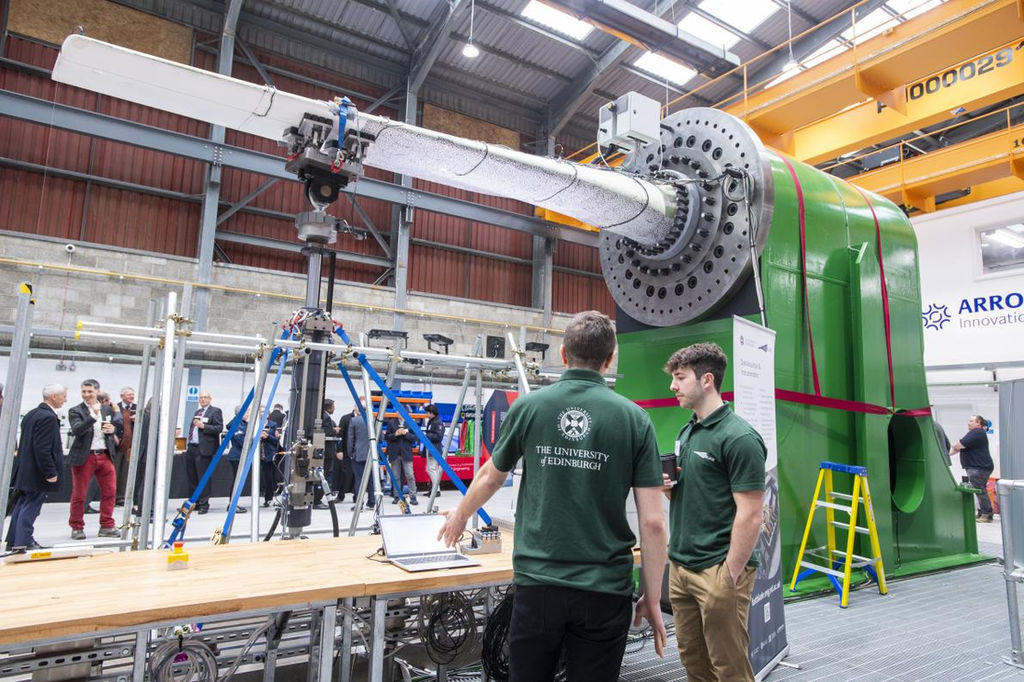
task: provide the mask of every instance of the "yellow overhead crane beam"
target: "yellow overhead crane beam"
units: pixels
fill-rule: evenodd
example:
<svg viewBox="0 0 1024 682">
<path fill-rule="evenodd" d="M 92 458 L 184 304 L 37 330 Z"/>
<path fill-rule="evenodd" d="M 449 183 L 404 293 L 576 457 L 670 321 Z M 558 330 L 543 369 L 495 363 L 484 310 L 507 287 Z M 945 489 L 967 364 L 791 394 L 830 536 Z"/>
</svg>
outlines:
<svg viewBox="0 0 1024 682">
<path fill-rule="evenodd" d="M 935 197 L 940 194 L 976 186 L 992 191 L 1012 187 L 1007 178 L 1024 179 L 1024 125 L 1017 125 L 924 155 L 907 159 L 849 178 L 850 182 L 884 196 L 895 202 L 930 213 L 936 209 Z"/>
<path fill-rule="evenodd" d="M 781 150 L 806 163 L 816 164 L 842 154 L 902 136 L 920 128 L 930 126 L 952 118 L 962 110 L 971 111 L 1003 101 L 1024 93 L 1024 39 L 1017 39 L 982 55 L 933 73 L 905 87 L 906 108 L 904 113 L 870 100 L 798 129 L 779 142 L 789 146 Z"/>
<path fill-rule="evenodd" d="M 725 110 L 745 120 L 766 144 L 782 150 L 794 148 L 793 131 L 871 98 L 904 115 L 908 113 L 909 88 L 904 86 L 930 77 L 938 65 L 959 63 L 1021 38 L 1024 33 L 1024 0 L 949 0 L 943 4 L 861 43 L 835 57 L 802 72 L 777 85 L 738 96 Z"/>
<path fill-rule="evenodd" d="M 1017 192 L 1024 191 L 1024 178 L 1014 176 L 970 186 L 970 194 L 959 198 L 943 202 L 940 208 L 944 209 L 1002 196 Z"/>
</svg>

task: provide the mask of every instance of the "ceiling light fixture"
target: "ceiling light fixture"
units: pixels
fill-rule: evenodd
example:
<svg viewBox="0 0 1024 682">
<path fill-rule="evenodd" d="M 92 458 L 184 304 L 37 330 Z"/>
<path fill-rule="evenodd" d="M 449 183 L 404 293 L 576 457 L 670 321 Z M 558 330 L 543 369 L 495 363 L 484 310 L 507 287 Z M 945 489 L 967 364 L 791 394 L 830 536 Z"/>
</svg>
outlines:
<svg viewBox="0 0 1024 682">
<path fill-rule="evenodd" d="M 786 6 L 787 10 L 788 36 L 789 39 L 788 44 L 789 58 L 783 68 L 784 71 L 789 71 L 798 68 L 799 64 L 794 58 L 793 49 L 792 15 L 791 4 L 791 0 L 787 0 Z"/>
<path fill-rule="evenodd" d="M 462 49 L 462 53 L 464 57 L 472 59 L 478 57 L 480 53 L 480 51 L 475 45 L 473 41 L 474 29 L 475 0 L 471 0 L 471 9 L 470 24 L 469 37 L 467 42 Z"/>
</svg>

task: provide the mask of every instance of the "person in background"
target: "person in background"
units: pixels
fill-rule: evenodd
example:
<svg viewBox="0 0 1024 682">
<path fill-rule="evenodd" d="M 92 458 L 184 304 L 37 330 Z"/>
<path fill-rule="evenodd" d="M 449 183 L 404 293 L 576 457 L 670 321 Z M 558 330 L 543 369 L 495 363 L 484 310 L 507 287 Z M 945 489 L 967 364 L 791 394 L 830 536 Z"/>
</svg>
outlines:
<svg viewBox="0 0 1024 682">
<path fill-rule="evenodd" d="M 416 486 L 413 464 L 413 451 L 418 439 L 403 421 L 397 418 L 388 419 L 386 428 L 385 439 L 387 446 L 386 454 L 393 474 L 395 478 L 392 491 L 392 504 L 397 503 L 400 498 L 399 492 L 403 484 L 408 486 L 409 492 L 408 502 L 412 505 L 418 505 Z"/>
<path fill-rule="evenodd" d="M 280 429 L 284 428 L 287 418 L 287 414 L 284 410 L 284 406 L 279 403 L 273 405 L 272 409 L 268 418 L 276 423 Z"/>
<path fill-rule="evenodd" d="M 30 550 L 43 548 L 34 538 L 34 525 L 48 493 L 60 490 L 60 477 L 63 472 L 63 448 L 61 443 L 59 410 L 63 407 L 67 399 L 67 388 L 59 384 L 49 384 L 42 389 L 43 402 L 26 414 L 22 420 L 16 467 L 12 482 L 19 496 L 13 508 L 6 538 L 6 552 L 21 547 Z"/>
<path fill-rule="evenodd" d="M 442 443 L 444 436 L 444 424 L 440 417 L 438 407 L 432 403 L 423 408 L 427 415 L 427 422 L 424 429 L 424 433 L 429 441 L 433 444 L 442 457 L 446 457 L 446 453 L 442 452 Z M 426 457 L 426 470 L 431 479 L 432 486 L 437 485 L 438 489 L 436 495 L 441 495 L 440 486 L 441 467 L 428 451 L 424 450 Z"/>
<path fill-rule="evenodd" d="M 522 461 L 522 483 L 519 491 L 513 548 L 514 592 L 508 642 L 510 682 L 551 682 L 563 655 L 569 682 L 617 682 L 633 610 L 635 536 L 627 520 L 626 502 L 631 490 L 637 509 L 645 593 L 635 605 L 636 625 L 645 617 L 652 627 L 655 652 L 662 657 L 666 638 L 659 602 L 666 559 L 666 525 L 661 497 L 662 477 L 657 439 L 651 419 L 642 408 L 608 388 L 603 377 L 615 357 L 616 337 L 611 319 L 595 310 L 576 314 L 565 329 L 560 355 L 567 368 L 555 384 L 518 397 L 503 420 L 492 456 L 480 469 L 456 509 L 448 512 L 438 537 L 451 547 L 461 539 L 469 517 L 499 490 L 518 461 Z"/>
<path fill-rule="evenodd" d="M 271 413 L 258 435 L 260 442 L 261 489 L 263 496 L 263 507 L 269 507 L 277 490 L 278 484 L 281 479 L 277 465 L 277 456 L 280 443 L 281 425 L 273 419 L 273 413 Z M 265 409 L 261 406 L 258 413 L 261 419 Z"/>
<path fill-rule="evenodd" d="M 356 497 L 355 492 L 356 482 L 350 446 L 348 440 L 348 433 L 349 425 L 353 417 L 353 412 L 348 412 L 339 419 L 337 427 L 338 439 L 336 457 L 337 461 L 335 465 L 333 486 L 338 495 L 338 500 L 343 501 L 346 494 L 352 493 L 354 502 Z"/>
<path fill-rule="evenodd" d="M 323 474 L 328 486 L 332 486 L 338 449 L 337 434 L 337 427 L 332 417 L 335 410 L 335 401 L 326 397 L 323 401 L 323 412 L 321 418 L 321 422 L 325 435 L 325 442 L 323 454 Z M 316 483 L 314 489 L 314 509 L 327 509 L 328 505 L 323 500 L 324 494 L 322 484 Z"/>
<path fill-rule="evenodd" d="M 190 492 L 194 492 L 198 487 L 199 481 L 209 466 L 220 445 L 220 440 L 224 425 L 222 411 L 211 404 L 212 400 L 211 393 L 202 389 L 199 393 L 199 407 L 196 411 L 190 424 L 185 455 L 186 472 Z M 209 484 L 198 495 L 195 510 L 201 515 L 209 512 Z"/>
<path fill-rule="evenodd" d="M 370 442 L 366 422 L 360 410 L 358 404 L 353 410 L 348 426 L 346 442 L 352 463 L 355 487 L 354 501 L 359 501 L 360 488 L 368 462 L 372 462 L 376 459 L 370 451 Z M 369 475 L 366 479 L 365 498 L 365 505 L 368 510 L 375 507 L 374 488 L 370 476 L 376 475 L 375 469 L 371 463 Z M 360 403 L 365 404 L 365 400 L 361 399 Z M 356 509 L 354 504 L 352 510 Z"/>
<path fill-rule="evenodd" d="M 149 399 L 144 407 L 141 418 L 138 423 L 139 427 L 135 432 L 135 437 L 140 438 L 138 453 L 138 461 L 135 476 L 135 483 L 133 491 L 133 506 L 132 510 L 134 514 L 140 515 L 143 504 L 144 494 L 146 460 L 148 449 L 148 437 L 149 431 L 152 399 Z"/>
<path fill-rule="evenodd" d="M 958 455 L 969 481 L 970 485 L 980 491 L 977 495 L 978 507 L 976 518 L 978 522 L 987 523 L 993 521 L 993 509 L 987 491 L 988 480 L 995 468 L 989 450 L 987 431 L 991 423 L 980 415 L 971 415 L 967 422 L 968 432 L 950 447 L 949 453 L 950 457 Z"/>
<path fill-rule="evenodd" d="M 232 471 L 232 488 L 231 495 L 234 491 L 233 486 L 237 478 L 240 461 L 245 456 L 244 447 L 244 442 L 249 420 L 250 412 L 248 411 L 242 416 L 242 420 L 232 436 L 230 445 L 227 453 L 227 459 Z M 245 514 L 249 510 L 245 507 L 239 504 L 235 508 L 236 514 Z M 236 407 L 236 416 L 239 410 Z"/>
<path fill-rule="evenodd" d="M 758 558 L 754 552 L 763 519 L 766 447 L 759 433 L 725 404 L 720 393 L 728 358 L 717 344 L 698 343 L 674 352 L 663 369 L 672 377 L 670 387 L 681 407 L 694 413 L 682 428 L 676 443 L 676 479 L 663 474 L 666 496 L 670 498 L 669 575 L 669 595 L 676 628 L 679 655 L 689 680 L 715 682 L 754 681 L 748 654 L 748 614 Z"/>
<path fill-rule="evenodd" d="M 87 379 L 80 384 L 83 402 L 71 408 L 68 412 L 70 432 L 74 438 L 68 453 L 68 459 L 71 465 L 72 485 L 69 519 L 72 540 L 85 539 L 84 522 L 85 497 L 89 482 L 95 477 L 99 484 L 100 492 L 100 537 L 121 537 L 115 527 L 113 512 L 116 493 L 116 473 L 113 464 L 117 446 L 115 440 L 121 428 L 121 417 L 109 404 L 101 405 L 99 401 L 99 382 L 93 379 Z"/>
<path fill-rule="evenodd" d="M 120 392 L 120 400 L 112 406 L 122 415 L 123 433 L 118 440 L 117 456 L 115 460 L 116 481 L 117 485 L 116 492 L 115 506 L 120 506 L 124 504 L 124 499 L 132 445 L 137 407 L 135 400 L 135 390 L 131 387 L 123 387 Z"/>
</svg>

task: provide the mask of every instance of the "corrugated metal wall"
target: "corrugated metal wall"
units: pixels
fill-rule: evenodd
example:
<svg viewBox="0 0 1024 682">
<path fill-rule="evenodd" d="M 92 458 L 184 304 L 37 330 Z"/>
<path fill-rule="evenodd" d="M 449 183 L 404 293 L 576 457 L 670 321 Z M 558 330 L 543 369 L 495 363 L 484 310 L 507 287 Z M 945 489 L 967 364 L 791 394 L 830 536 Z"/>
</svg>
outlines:
<svg viewBox="0 0 1024 682">
<path fill-rule="evenodd" d="M 0 228 L 30 233 L 189 257 L 196 256 L 205 171 L 204 164 L 171 155 L 46 127 L 45 122 L 34 123 L 5 119 L 0 127 L 0 157 L 152 187 L 183 195 L 171 198 L 57 177 L 53 175 L 0 166 Z M 418 244 L 411 246 L 408 287 L 414 291 L 525 306 L 531 305 L 531 236 L 521 232 L 417 210 L 411 233 L 412 238 L 467 249 L 480 255 Z M 57 84 L 42 76 L 12 68 L 0 68 L 0 88 L 195 136 L 208 136 L 207 124 Z M 602 280 L 556 270 L 553 277 L 553 310 L 564 313 L 593 308 L 612 314 L 614 307 Z M 304 270 L 302 255 L 222 240 L 217 243 L 232 263 L 295 272 Z M 295 242 L 293 221 L 242 209 L 219 227 L 229 232 Z M 248 204 L 252 209 L 292 214 L 309 210 L 296 183 L 279 181 Z M 50 70 L 56 57 L 56 48 L 11 35 L 6 42 L 6 58 Z M 273 55 L 258 55 L 263 63 L 365 93 L 373 88 Z M 266 178 L 236 169 L 223 170 L 221 200 L 233 204 L 257 188 Z M 417 188 L 524 214 L 533 213 L 530 205 L 417 181 Z M 596 249 L 561 242 L 555 256 L 555 265 L 591 272 L 600 272 Z M 280 89 L 314 98 L 330 99 L 335 93 L 316 85 L 275 73 L 275 82 Z M 337 276 L 351 281 L 372 282 L 383 273 L 379 267 L 339 261 Z M 382 233 L 390 233 L 391 205 L 368 199 L 359 204 Z M 225 143 L 273 154 L 280 152 L 273 142 L 228 130 Z M 354 253 L 382 255 L 377 242 L 341 236 L 337 247 Z M 331 213 L 361 227 L 363 221 L 344 198 L 334 206 Z M 254 68 L 236 62 L 233 76 L 260 83 Z M 213 70 L 216 57 L 204 51 L 196 51 L 195 65 Z M 369 168 L 368 176 L 392 181 L 390 174 Z M 380 108 L 374 113 L 395 116 L 395 112 Z"/>
</svg>

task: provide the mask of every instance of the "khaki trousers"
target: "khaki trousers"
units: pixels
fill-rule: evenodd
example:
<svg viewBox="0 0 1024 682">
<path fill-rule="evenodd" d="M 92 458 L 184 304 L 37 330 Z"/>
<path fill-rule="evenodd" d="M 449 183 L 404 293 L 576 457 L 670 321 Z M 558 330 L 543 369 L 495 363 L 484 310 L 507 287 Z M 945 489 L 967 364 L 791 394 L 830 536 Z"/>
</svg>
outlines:
<svg viewBox="0 0 1024 682">
<path fill-rule="evenodd" d="M 691 571 L 674 563 L 670 564 L 669 595 L 674 617 L 679 655 L 690 682 L 724 682 L 753 681 L 753 674 L 748 655 L 749 637 L 747 628 L 749 607 L 755 572 L 753 567 L 746 567 L 735 585 L 727 567 L 724 562 L 697 572 Z"/>
</svg>

